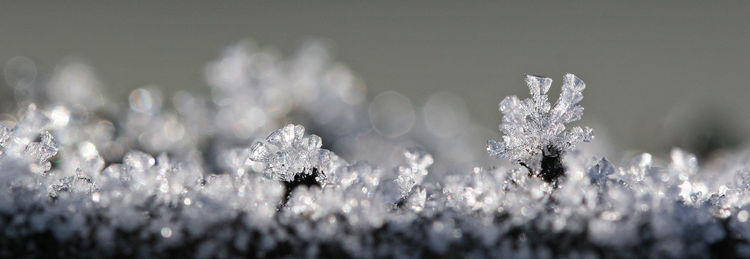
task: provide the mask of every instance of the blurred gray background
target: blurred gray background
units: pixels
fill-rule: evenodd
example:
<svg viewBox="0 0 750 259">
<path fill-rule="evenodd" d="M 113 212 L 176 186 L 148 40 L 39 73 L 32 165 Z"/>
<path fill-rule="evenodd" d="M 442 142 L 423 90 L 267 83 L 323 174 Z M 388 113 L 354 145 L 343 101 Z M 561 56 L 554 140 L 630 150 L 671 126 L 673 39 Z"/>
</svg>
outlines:
<svg viewBox="0 0 750 259">
<path fill-rule="evenodd" d="M 49 74 L 58 62 L 70 57 L 82 58 L 92 65 L 112 96 L 124 101 L 132 89 L 146 85 L 157 85 L 168 92 L 181 89 L 207 93 L 202 73 L 204 64 L 218 56 L 222 48 L 239 40 L 250 38 L 264 46 L 271 46 L 290 56 L 305 39 L 322 38 L 332 42 L 336 59 L 349 65 L 366 83 L 369 98 L 385 90 L 395 90 L 409 97 L 416 106 L 423 104 L 431 93 L 449 91 L 465 98 L 473 118 L 485 127 L 495 129 L 500 121 L 497 104 L 504 96 L 516 94 L 525 99 L 528 94 L 522 80 L 526 72 L 555 78 L 552 93 L 555 99 L 559 91 L 559 84 L 565 72 L 575 73 L 587 83 L 583 104 L 586 110 L 582 123 L 594 127 L 598 136 L 619 146 L 621 150 L 665 152 L 673 146 L 680 146 L 702 154 L 718 148 L 738 146 L 749 138 L 750 118 L 746 113 L 750 108 L 750 1 L 529 1 L 512 3 L 386 2 L 255 2 L 251 3 L 203 2 L 146 3 L 54 2 L 35 3 L 0 1 L 0 65 L 13 57 L 24 56 L 34 60 L 40 73 Z M 1 91 L 0 101 L 8 103 L 8 91 Z"/>
</svg>

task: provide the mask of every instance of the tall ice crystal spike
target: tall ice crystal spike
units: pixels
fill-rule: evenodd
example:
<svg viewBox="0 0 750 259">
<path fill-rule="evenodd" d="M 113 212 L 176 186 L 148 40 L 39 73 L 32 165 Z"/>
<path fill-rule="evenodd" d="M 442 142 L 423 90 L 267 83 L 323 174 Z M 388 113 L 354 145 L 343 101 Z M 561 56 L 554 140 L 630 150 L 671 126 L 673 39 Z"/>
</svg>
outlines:
<svg viewBox="0 0 750 259">
<path fill-rule="evenodd" d="M 548 156 L 559 157 L 562 152 L 572 149 L 579 142 L 590 142 L 593 138 L 593 130 L 588 127 L 573 127 L 566 131 L 565 124 L 581 119 L 584 108 L 578 104 L 583 98 L 582 92 L 585 87 L 585 83 L 573 74 L 565 74 L 563 82 L 562 91 L 553 108 L 549 103 L 547 93 L 552 82 L 550 78 L 528 75 L 525 79 L 530 91 L 531 97 L 522 101 L 516 96 L 508 96 L 499 103 L 499 110 L 503 115 L 502 123 L 499 125 L 499 129 L 504 135 L 500 141 L 489 140 L 487 148 L 488 153 L 493 156 L 513 160 L 533 171 L 537 174 L 546 169 L 544 158 Z"/>
</svg>

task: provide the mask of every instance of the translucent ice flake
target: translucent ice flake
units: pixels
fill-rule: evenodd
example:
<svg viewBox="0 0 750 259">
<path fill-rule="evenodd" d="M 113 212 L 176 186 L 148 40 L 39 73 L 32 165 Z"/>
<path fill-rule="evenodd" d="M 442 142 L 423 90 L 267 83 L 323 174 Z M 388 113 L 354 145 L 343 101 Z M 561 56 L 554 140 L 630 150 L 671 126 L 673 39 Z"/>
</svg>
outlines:
<svg viewBox="0 0 750 259">
<path fill-rule="evenodd" d="M 58 150 L 58 146 L 53 137 L 51 133 L 45 131 L 41 136 L 41 142 L 34 142 L 27 145 L 25 152 L 26 156 L 33 161 L 31 168 L 32 172 L 41 173 L 50 170 L 51 166 L 49 159 L 56 155 Z"/>
<path fill-rule="evenodd" d="M 602 185 L 607 181 L 607 178 L 615 172 L 615 168 L 613 166 L 606 158 L 602 158 L 598 163 L 589 169 L 588 174 L 593 184 Z"/>
<path fill-rule="evenodd" d="M 312 175 L 315 170 L 318 174 L 315 180 L 321 183 L 326 182 L 326 176 L 332 173 L 339 167 L 347 163 L 331 152 L 325 149 L 321 149 L 322 143 L 321 138 L 315 135 L 304 136 L 305 128 L 300 125 L 290 124 L 270 134 L 265 141 L 255 143 L 251 148 L 249 159 L 256 162 L 262 162 L 266 164 L 262 172 L 270 178 L 281 181 L 293 181 L 297 175 Z"/>
<path fill-rule="evenodd" d="M 531 97 L 522 101 L 515 96 L 506 97 L 499 105 L 503 118 L 499 128 L 504 135 L 501 141 L 490 140 L 487 147 L 488 152 L 492 155 L 501 158 L 505 158 L 515 161 L 531 170 L 536 174 L 556 174 L 555 170 L 559 170 L 559 157 L 564 152 L 573 148 L 579 142 L 590 142 L 593 138 L 593 132 L 591 128 L 585 127 L 576 127 L 566 130 L 566 124 L 580 119 L 583 113 L 583 107 L 578 104 L 583 99 L 582 92 L 585 87 L 584 82 L 572 74 L 566 74 L 563 81 L 562 91 L 553 108 L 549 103 L 547 93 L 552 82 L 549 78 L 527 75 L 526 82 L 530 91 Z M 544 158 L 552 159 L 546 164 Z M 553 178 L 557 175 L 552 175 L 548 178 Z"/>
</svg>

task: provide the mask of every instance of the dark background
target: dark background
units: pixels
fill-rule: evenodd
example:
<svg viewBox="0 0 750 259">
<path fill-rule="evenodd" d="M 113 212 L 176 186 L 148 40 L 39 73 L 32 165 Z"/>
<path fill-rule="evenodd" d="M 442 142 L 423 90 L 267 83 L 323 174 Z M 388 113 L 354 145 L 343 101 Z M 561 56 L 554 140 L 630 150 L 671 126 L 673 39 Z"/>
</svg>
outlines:
<svg viewBox="0 0 750 259">
<path fill-rule="evenodd" d="M 331 41 L 337 59 L 349 65 L 366 83 L 369 98 L 385 90 L 395 90 L 409 97 L 416 106 L 422 105 L 432 92 L 448 91 L 464 97 L 473 119 L 489 129 L 495 129 L 500 120 L 496 104 L 506 95 L 528 96 L 522 80 L 525 73 L 549 76 L 556 80 L 552 91 L 555 99 L 564 72 L 575 73 L 587 83 L 583 104 L 587 109 L 582 123 L 595 127 L 598 137 L 617 144 L 621 150 L 665 152 L 673 146 L 683 146 L 695 152 L 739 145 L 749 137 L 750 83 L 750 1 L 529 1 L 509 3 L 389 2 L 262 2 L 242 3 L 216 2 L 127 3 L 73 2 L 46 2 L 40 3 L 0 1 L 0 66 L 16 55 L 34 60 L 40 74 L 50 74 L 58 63 L 70 57 L 82 58 L 95 67 L 112 98 L 126 103 L 126 96 L 133 88 L 154 84 L 169 92 L 178 89 L 207 92 L 202 73 L 204 64 L 217 57 L 223 47 L 247 38 L 290 55 L 305 39 L 320 38 Z M 1 91 L 0 102 L 9 103 L 9 91 Z M 497 138 L 499 132 L 487 130 L 488 137 Z"/>
</svg>

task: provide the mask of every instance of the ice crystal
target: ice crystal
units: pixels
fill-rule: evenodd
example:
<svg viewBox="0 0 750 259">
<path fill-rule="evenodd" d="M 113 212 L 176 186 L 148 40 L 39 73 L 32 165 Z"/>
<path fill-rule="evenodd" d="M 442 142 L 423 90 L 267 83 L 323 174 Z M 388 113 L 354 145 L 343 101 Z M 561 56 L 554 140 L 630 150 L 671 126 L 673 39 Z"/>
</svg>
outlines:
<svg viewBox="0 0 750 259">
<path fill-rule="evenodd" d="M 404 197 L 410 192 L 415 185 L 421 184 L 424 178 L 428 173 L 427 168 L 432 165 L 434 161 L 431 155 L 417 150 L 405 151 L 404 156 L 407 161 L 408 166 L 398 166 L 397 179 L 394 181 L 398 184 L 400 196 Z"/>
<path fill-rule="evenodd" d="M 515 96 L 508 96 L 500 102 L 499 109 L 503 116 L 499 129 L 504 135 L 501 141 L 489 140 L 487 149 L 491 155 L 501 158 L 507 158 L 527 167 L 535 174 L 539 174 L 548 181 L 562 175 L 562 169 L 559 160 L 563 152 L 571 149 L 579 142 L 589 142 L 593 137 L 593 130 L 588 127 L 574 127 L 567 130 L 565 125 L 571 122 L 580 120 L 583 114 L 583 107 L 578 104 L 583 98 L 582 92 L 585 87 L 584 82 L 572 74 L 565 74 L 563 82 L 562 91 L 554 107 L 550 105 L 547 94 L 553 81 L 549 78 L 527 75 L 525 81 L 529 88 L 531 97 L 522 101 Z"/>
<path fill-rule="evenodd" d="M 272 133 L 263 141 L 255 143 L 251 148 L 249 159 L 253 161 L 265 163 L 263 173 L 270 178 L 281 181 L 292 181 L 299 175 L 311 175 L 316 171 L 315 181 L 323 184 L 326 180 L 326 176 L 344 163 L 342 159 L 338 158 L 335 154 L 325 149 L 321 149 L 322 143 L 320 137 L 313 135 L 304 136 L 305 127 L 299 125 L 290 124 Z"/>
<path fill-rule="evenodd" d="M 597 164 L 590 168 L 588 175 L 591 180 L 593 184 L 603 185 L 607 180 L 609 176 L 615 172 L 615 168 L 606 158 L 602 158 Z"/>
<path fill-rule="evenodd" d="M 32 158 L 34 163 L 32 167 L 33 172 L 41 173 L 47 171 L 51 169 L 51 164 L 48 160 L 57 154 L 58 148 L 57 143 L 55 143 L 54 138 L 49 132 L 45 131 L 41 136 L 41 142 L 34 142 L 27 145 L 25 150 L 26 156 Z"/>
</svg>

